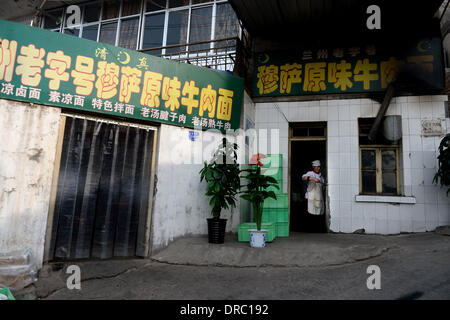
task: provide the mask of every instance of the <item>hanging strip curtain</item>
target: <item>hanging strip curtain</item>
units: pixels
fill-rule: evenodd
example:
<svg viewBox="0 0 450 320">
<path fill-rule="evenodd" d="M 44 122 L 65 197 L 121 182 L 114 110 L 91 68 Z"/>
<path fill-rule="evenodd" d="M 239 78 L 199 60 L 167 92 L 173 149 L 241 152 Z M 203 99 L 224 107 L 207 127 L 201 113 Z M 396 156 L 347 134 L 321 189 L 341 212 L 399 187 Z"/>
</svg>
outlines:
<svg viewBox="0 0 450 320">
<path fill-rule="evenodd" d="M 63 259 L 104 258 L 144 255 L 145 241 L 145 224 L 148 213 L 151 165 L 154 131 L 127 126 L 83 119 L 67 117 L 64 136 L 55 206 L 51 248 L 51 259 Z"/>
</svg>

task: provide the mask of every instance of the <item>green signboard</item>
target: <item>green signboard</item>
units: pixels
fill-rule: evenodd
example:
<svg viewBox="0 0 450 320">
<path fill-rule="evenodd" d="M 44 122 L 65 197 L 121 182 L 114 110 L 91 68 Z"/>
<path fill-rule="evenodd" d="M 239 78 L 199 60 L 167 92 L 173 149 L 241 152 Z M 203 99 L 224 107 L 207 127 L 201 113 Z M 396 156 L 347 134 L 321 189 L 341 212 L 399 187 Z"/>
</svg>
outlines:
<svg viewBox="0 0 450 320">
<path fill-rule="evenodd" d="M 321 94 L 351 93 L 374 92 L 386 90 L 388 84 L 396 78 L 400 71 L 406 71 L 410 77 L 418 79 L 424 83 L 431 89 L 438 90 L 443 88 L 443 74 L 440 39 L 433 37 L 418 40 L 412 47 L 399 56 L 388 52 L 390 48 L 379 48 L 378 53 L 376 45 L 368 45 L 361 47 L 319 49 L 315 50 L 305 50 L 297 52 L 264 52 L 256 54 L 254 62 L 253 89 L 253 97 Z"/>
<path fill-rule="evenodd" d="M 6 21 L 0 20 L 0 98 L 9 99 L 80 110 L 128 118 L 144 120 L 194 128 L 227 130 L 239 128 L 244 80 L 224 73 L 176 62 L 134 51 Z"/>
</svg>

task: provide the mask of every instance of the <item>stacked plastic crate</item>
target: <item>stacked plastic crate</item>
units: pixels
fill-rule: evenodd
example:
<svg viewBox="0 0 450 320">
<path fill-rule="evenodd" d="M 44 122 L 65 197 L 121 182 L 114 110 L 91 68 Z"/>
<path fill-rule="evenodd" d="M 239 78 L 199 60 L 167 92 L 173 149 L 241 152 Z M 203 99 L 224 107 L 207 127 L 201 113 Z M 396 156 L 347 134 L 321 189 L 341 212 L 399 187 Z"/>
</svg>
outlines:
<svg viewBox="0 0 450 320">
<path fill-rule="evenodd" d="M 289 220 L 288 197 L 287 193 L 282 193 L 282 154 L 267 154 L 267 158 L 262 159 L 264 174 L 272 176 L 277 180 L 279 189 L 273 188 L 274 187 L 268 188 L 268 191 L 274 191 L 277 197 L 277 201 L 271 198 L 266 199 L 263 206 L 262 229 L 267 229 L 266 239 L 267 243 L 273 241 L 277 236 L 281 237 L 285 237 L 289 236 Z M 249 229 L 256 229 L 256 222 L 247 222 L 239 225 L 238 230 L 238 241 L 243 242 L 249 242 Z"/>
<path fill-rule="evenodd" d="M 264 174 L 265 175 L 271 176 L 277 180 L 279 189 L 272 187 L 268 188 L 268 191 L 274 191 L 276 195 L 277 199 L 267 198 L 264 203 L 263 208 L 263 214 L 262 219 L 263 223 L 274 223 L 277 237 L 289 237 L 289 216 L 288 193 L 282 193 L 282 154 L 268 154 L 267 157 L 260 161 L 264 164 L 263 168 L 265 169 Z"/>
</svg>

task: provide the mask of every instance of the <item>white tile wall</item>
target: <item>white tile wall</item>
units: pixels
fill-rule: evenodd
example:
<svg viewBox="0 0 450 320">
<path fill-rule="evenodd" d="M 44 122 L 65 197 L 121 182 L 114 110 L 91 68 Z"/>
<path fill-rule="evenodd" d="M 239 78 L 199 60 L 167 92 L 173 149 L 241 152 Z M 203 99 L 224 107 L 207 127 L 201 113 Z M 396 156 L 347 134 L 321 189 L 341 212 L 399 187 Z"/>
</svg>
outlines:
<svg viewBox="0 0 450 320">
<path fill-rule="evenodd" d="M 278 106 L 290 122 L 315 121 L 327 121 L 327 141 L 328 195 L 330 199 L 330 229 L 337 232 L 350 232 L 363 227 L 367 233 L 382 233 L 393 234 L 401 232 L 419 232 L 433 229 L 437 226 L 450 223 L 450 202 L 443 189 L 431 182 L 437 167 L 436 153 L 441 137 L 421 137 L 421 119 L 444 119 L 444 101 L 447 101 L 447 96 L 418 96 L 398 97 L 393 100 L 387 114 L 402 115 L 402 176 L 402 191 L 404 195 L 416 197 L 416 204 L 362 203 L 355 202 L 355 196 L 359 191 L 359 155 L 357 117 L 375 117 L 381 104 L 368 99 L 326 100 L 307 102 L 277 102 Z M 287 192 L 288 156 L 288 124 L 272 103 L 256 103 L 256 128 L 280 128 L 280 151 L 283 155 L 283 192 Z M 443 122 L 447 131 L 446 121 Z"/>
</svg>

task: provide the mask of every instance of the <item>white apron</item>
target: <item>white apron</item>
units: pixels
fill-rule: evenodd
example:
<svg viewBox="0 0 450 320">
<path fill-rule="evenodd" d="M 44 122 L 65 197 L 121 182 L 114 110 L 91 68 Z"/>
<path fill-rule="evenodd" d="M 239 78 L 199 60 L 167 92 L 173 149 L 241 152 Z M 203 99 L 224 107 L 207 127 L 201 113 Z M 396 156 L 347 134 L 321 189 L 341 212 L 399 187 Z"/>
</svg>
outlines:
<svg viewBox="0 0 450 320">
<path fill-rule="evenodd" d="M 310 214 L 317 215 L 322 215 L 324 212 L 324 206 L 322 188 L 323 184 L 321 183 L 317 183 L 313 181 L 309 181 L 307 190 L 308 206 L 308 211 Z"/>
</svg>

